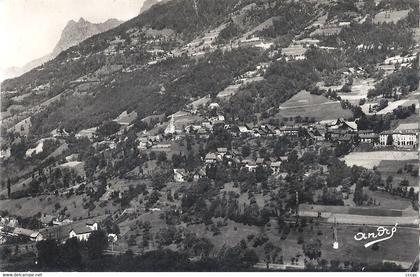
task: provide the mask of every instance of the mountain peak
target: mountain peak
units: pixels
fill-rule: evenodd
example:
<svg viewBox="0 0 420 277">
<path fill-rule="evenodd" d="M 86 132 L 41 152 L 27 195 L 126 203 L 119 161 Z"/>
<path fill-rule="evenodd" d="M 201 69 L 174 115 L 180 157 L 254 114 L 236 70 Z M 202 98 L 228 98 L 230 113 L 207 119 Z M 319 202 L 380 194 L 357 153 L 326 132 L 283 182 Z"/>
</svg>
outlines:
<svg viewBox="0 0 420 277">
<path fill-rule="evenodd" d="M 109 19 L 102 23 L 92 23 L 86 20 L 81 16 L 78 21 L 70 20 L 64 29 L 62 33 L 59 41 L 55 47 L 52 53 L 54 57 L 58 55 L 61 52 L 67 49 L 96 34 L 104 32 L 117 26 L 123 22 L 113 18 Z"/>
</svg>

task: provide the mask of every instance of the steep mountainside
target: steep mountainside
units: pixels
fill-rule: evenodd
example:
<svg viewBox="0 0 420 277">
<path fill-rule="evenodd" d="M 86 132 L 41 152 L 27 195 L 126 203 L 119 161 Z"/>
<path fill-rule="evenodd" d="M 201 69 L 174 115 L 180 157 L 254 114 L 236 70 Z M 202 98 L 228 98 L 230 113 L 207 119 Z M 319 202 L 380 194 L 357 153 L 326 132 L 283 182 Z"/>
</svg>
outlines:
<svg viewBox="0 0 420 277">
<path fill-rule="evenodd" d="M 37 67 L 54 58 L 61 52 L 67 49 L 72 46 L 76 45 L 82 41 L 96 34 L 104 32 L 117 26 L 123 22 L 116 19 L 110 19 L 102 23 L 92 23 L 82 18 L 81 17 L 77 23 L 73 20 L 69 21 L 63 30 L 60 39 L 54 48 L 52 52 L 42 57 L 33 60 L 21 67 L 6 68 L 3 72 L 4 78 L 13 78 L 17 76 L 21 75 L 27 72 L 36 67 Z"/>
<path fill-rule="evenodd" d="M 114 28 L 123 22 L 116 19 L 110 19 L 102 23 L 92 23 L 88 21 L 83 18 L 80 18 L 79 21 L 70 20 L 65 27 L 62 32 L 60 39 L 54 49 L 53 48 L 52 57 L 56 57 L 59 53 L 67 49 L 96 34 L 104 32 L 110 29 Z"/>
</svg>

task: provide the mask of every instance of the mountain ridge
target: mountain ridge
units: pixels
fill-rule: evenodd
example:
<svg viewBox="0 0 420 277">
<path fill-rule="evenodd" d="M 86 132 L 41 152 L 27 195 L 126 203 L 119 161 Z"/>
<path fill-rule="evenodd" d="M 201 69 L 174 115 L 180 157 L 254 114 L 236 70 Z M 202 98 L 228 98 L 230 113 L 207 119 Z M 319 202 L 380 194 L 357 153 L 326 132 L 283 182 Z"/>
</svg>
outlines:
<svg viewBox="0 0 420 277">
<path fill-rule="evenodd" d="M 139 14 L 141 14 L 148 10 L 153 6 L 157 4 L 163 4 L 172 0 L 145 0 L 145 1 L 142 6 L 140 10 Z"/>
</svg>

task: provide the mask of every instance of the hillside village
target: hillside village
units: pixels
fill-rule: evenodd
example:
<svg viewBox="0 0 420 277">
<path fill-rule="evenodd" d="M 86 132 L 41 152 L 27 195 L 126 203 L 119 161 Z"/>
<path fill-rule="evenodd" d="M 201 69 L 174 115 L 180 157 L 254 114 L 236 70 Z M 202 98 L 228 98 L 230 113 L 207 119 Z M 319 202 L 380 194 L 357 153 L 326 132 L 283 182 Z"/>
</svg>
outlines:
<svg viewBox="0 0 420 277">
<path fill-rule="evenodd" d="M 18 265 L 33 271 L 33 260 L 38 261 L 36 269 L 97 270 L 96 259 L 108 259 L 119 270 L 117 261 L 131 255 L 146 262 L 130 264 L 133 270 L 157 271 L 151 252 L 164 260 L 168 267 L 191 270 L 201 263 L 218 271 L 281 270 L 361 271 L 363 267 L 374 271 L 390 266 L 394 271 L 416 268 L 418 228 L 419 138 L 418 46 L 412 31 L 418 23 L 418 1 L 369 0 L 345 1 L 217 1 L 209 10 L 186 8 L 186 0 L 173 0 L 150 9 L 134 19 L 65 51 L 55 59 L 22 76 L 2 83 L 2 139 L 0 157 L 2 172 L 0 195 L 0 253 L 7 261 L 2 269 L 15 270 Z M 376 230 L 376 225 L 393 226 L 397 223 L 399 227 L 394 240 L 379 243 L 378 248 L 361 248 L 353 238 L 356 232 Z M 66 254 L 50 261 L 41 257 L 51 251 L 72 251 L 87 260 L 70 263 Z M 175 15 L 187 11 L 192 15 L 181 17 Z M 180 261 L 168 261 L 178 253 Z M 201 19 L 205 11 L 210 19 Z"/>
</svg>

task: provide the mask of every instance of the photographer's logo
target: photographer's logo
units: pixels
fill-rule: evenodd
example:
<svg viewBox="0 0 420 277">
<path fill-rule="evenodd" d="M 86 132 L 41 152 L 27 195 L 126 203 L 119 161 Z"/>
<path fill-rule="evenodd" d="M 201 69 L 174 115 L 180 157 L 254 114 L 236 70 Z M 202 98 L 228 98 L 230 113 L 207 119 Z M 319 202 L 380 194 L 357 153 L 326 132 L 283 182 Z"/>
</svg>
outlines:
<svg viewBox="0 0 420 277">
<path fill-rule="evenodd" d="M 364 245 L 365 247 L 366 248 L 372 245 L 381 241 L 384 241 L 392 238 L 394 234 L 397 230 L 397 227 L 398 223 L 396 223 L 395 226 L 390 229 L 386 228 L 387 227 L 380 226 L 377 228 L 376 233 L 374 232 L 365 233 L 363 232 L 358 232 L 354 237 L 355 240 L 360 241 L 364 240 L 375 239 L 375 240 L 369 242 Z"/>
</svg>

